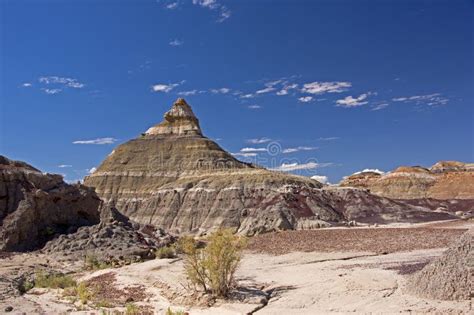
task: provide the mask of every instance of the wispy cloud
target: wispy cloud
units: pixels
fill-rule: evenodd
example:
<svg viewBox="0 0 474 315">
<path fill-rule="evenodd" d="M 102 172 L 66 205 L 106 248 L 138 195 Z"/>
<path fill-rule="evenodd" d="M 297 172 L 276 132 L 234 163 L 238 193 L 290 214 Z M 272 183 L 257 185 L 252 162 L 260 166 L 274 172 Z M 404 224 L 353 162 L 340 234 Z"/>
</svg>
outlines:
<svg viewBox="0 0 474 315">
<path fill-rule="evenodd" d="M 92 174 L 97 171 L 97 168 L 95 167 L 93 167 L 87 171 L 89 172 L 87 173 Z"/>
<path fill-rule="evenodd" d="M 304 84 L 302 90 L 301 88 L 301 92 L 311 94 L 335 93 L 339 93 L 345 91 L 353 85 L 349 82 L 322 82 L 317 81 L 313 82 Z"/>
<path fill-rule="evenodd" d="M 52 95 L 60 93 L 63 90 L 61 89 L 53 89 L 45 88 L 41 88 L 41 90 L 45 92 L 47 94 Z"/>
<path fill-rule="evenodd" d="M 250 105 L 246 107 L 253 110 L 261 109 L 263 107 L 259 105 Z"/>
<path fill-rule="evenodd" d="M 317 139 L 320 141 L 331 141 L 338 140 L 341 138 L 339 137 L 321 137 Z"/>
<path fill-rule="evenodd" d="M 213 11 L 218 11 L 219 13 L 219 17 L 217 20 L 219 23 L 224 21 L 230 17 L 231 15 L 231 11 L 225 6 L 221 4 L 216 0 L 191 0 L 194 5 L 202 6 L 200 7 L 206 8 Z"/>
<path fill-rule="evenodd" d="M 256 94 L 262 94 L 271 92 L 277 89 L 274 89 L 276 88 L 269 86 L 271 87 L 267 87 L 263 89 L 261 89 L 256 91 Z"/>
<path fill-rule="evenodd" d="M 289 84 L 284 86 L 275 94 L 279 96 L 288 95 L 290 90 L 296 89 L 298 88 L 298 84 L 294 83 L 293 84 Z"/>
<path fill-rule="evenodd" d="M 177 94 L 181 96 L 188 96 L 195 95 L 199 93 L 203 92 L 205 91 L 199 91 L 195 89 L 196 90 L 184 91 L 178 92 Z"/>
<path fill-rule="evenodd" d="M 353 96 L 348 96 L 343 99 L 340 99 L 336 101 L 337 105 L 338 106 L 346 108 L 356 107 L 364 105 L 368 103 L 368 101 L 366 100 L 371 93 L 369 92 L 367 93 L 362 94 L 359 96 L 354 98 Z"/>
<path fill-rule="evenodd" d="M 43 76 L 38 79 L 39 82 L 45 84 L 49 85 L 50 84 L 57 84 L 62 85 L 66 87 L 73 88 L 82 88 L 86 85 L 76 80 L 78 79 L 64 77 L 54 76 Z"/>
<path fill-rule="evenodd" d="M 178 8 L 179 4 L 177 1 L 176 2 L 172 2 L 165 4 L 165 8 L 171 10 Z"/>
<path fill-rule="evenodd" d="M 178 83 L 168 84 L 156 84 L 152 86 L 152 91 L 155 92 L 160 92 L 167 93 L 174 89 L 176 87 L 184 83 L 185 82 L 184 80 Z"/>
<path fill-rule="evenodd" d="M 70 168 L 73 166 L 71 165 L 66 164 L 62 164 L 57 166 L 59 167 L 57 168 Z"/>
<path fill-rule="evenodd" d="M 256 95 L 250 93 L 248 94 L 243 94 L 239 96 L 240 98 L 245 99 L 254 98 L 255 96 Z"/>
<path fill-rule="evenodd" d="M 32 87 L 32 84 L 28 82 L 24 83 L 20 86 L 25 87 Z"/>
<path fill-rule="evenodd" d="M 266 148 L 257 148 L 245 147 L 240 150 L 240 152 L 266 152 L 269 150 Z"/>
<path fill-rule="evenodd" d="M 392 101 L 397 102 L 414 103 L 418 105 L 426 105 L 430 106 L 445 105 L 449 102 L 449 99 L 443 96 L 439 93 L 433 93 L 435 94 L 422 95 L 418 95 L 407 97 L 403 97 L 393 98 Z"/>
<path fill-rule="evenodd" d="M 313 98 L 312 96 L 305 96 L 304 97 L 300 97 L 299 96 L 298 101 L 305 103 L 310 102 L 314 99 Z"/>
<path fill-rule="evenodd" d="M 183 41 L 176 39 L 175 39 L 169 42 L 170 47 L 171 46 L 175 46 L 174 47 L 183 45 L 184 43 Z"/>
<path fill-rule="evenodd" d="M 287 172 L 291 171 L 313 169 L 325 167 L 332 165 L 334 163 L 323 163 L 309 162 L 301 164 L 297 163 L 284 163 L 279 166 L 275 168 L 271 168 L 271 170 Z"/>
<path fill-rule="evenodd" d="M 230 88 L 222 87 L 224 88 L 214 89 L 210 89 L 210 92 L 214 94 L 226 94 L 230 92 L 231 90 Z"/>
<path fill-rule="evenodd" d="M 371 110 L 374 111 L 382 110 L 383 109 L 389 106 L 390 105 L 386 102 L 381 102 L 379 103 L 374 105 Z"/>
<path fill-rule="evenodd" d="M 116 139 L 111 137 L 107 137 L 103 138 L 99 138 L 90 140 L 79 140 L 73 141 L 73 144 L 88 144 L 99 145 L 112 144 L 119 140 Z"/>
<path fill-rule="evenodd" d="M 248 153 L 243 152 L 239 152 L 237 153 L 232 153 L 233 156 L 248 157 L 256 157 L 257 155 L 257 153 L 253 153 L 247 152 Z"/>
<path fill-rule="evenodd" d="M 291 148 L 287 148 L 282 151 L 282 153 L 286 154 L 289 153 L 293 153 L 301 151 L 311 151 L 319 149 L 317 147 L 299 146 L 297 147 Z"/>
<path fill-rule="evenodd" d="M 272 139 L 265 137 L 263 137 L 261 138 L 247 139 L 246 142 L 252 144 L 259 144 L 266 143 L 272 141 Z"/>
</svg>

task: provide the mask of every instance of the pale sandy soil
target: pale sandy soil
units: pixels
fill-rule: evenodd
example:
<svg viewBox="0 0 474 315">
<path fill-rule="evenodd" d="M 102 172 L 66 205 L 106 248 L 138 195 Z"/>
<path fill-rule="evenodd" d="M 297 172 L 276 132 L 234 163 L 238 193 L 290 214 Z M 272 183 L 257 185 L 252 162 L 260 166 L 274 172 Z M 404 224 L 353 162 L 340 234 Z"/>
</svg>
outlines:
<svg viewBox="0 0 474 315">
<path fill-rule="evenodd" d="M 150 314 L 164 314 L 169 305 L 174 310 L 183 310 L 192 315 L 197 314 L 291 314 L 362 313 L 385 314 L 389 313 L 473 314 L 472 301 L 447 301 L 423 299 L 412 295 L 404 290 L 407 277 L 444 251 L 445 243 L 441 240 L 446 236 L 454 237 L 441 228 L 439 236 L 440 246 L 435 246 L 416 248 L 416 241 L 406 236 L 407 246 L 389 253 L 382 253 L 378 250 L 332 251 L 291 252 L 278 255 L 261 252 L 246 251 L 237 275 L 241 289 L 230 302 L 217 301 L 212 307 L 207 307 L 201 298 L 201 306 L 190 306 L 189 302 L 195 299 L 186 288 L 186 281 L 183 275 L 183 262 L 180 258 L 148 261 L 118 268 L 78 274 L 79 281 L 111 277 L 115 280 L 109 291 L 120 290 L 138 286 L 144 297 L 141 301 L 133 301 L 137 306 L 144 306 L 143 310 L 151 310 Z M 61 295 L 61 290 L 34 289 L 28 293 L 18 297 L 8 297 L 0 301 L 0 314 L 9 305 L 15 309 L 9 314 L 59 314 L 63 313 L 82 314 L 100 314 L 98 310 L 86 309 L 80 312 L 77 306 L 64 299 Z M 19 255 L 0 262 L 0 278 L 6 271 L 24 264 L 32 264 L 28 255 Z M 469 222 L 461 224 L 449 224 L 450 228 L 465 228 L 474 224 Z M 370 238 L 377 234 L 366 234 L 362 231 L 360 239 L 370 245 L 369 241 L 363 239 L 362 234 Z M 35 256 L 36 262 L 44 262 L 44 257 Z M 265 296 L 270 297 L 265 304 Z"/>
</svg>

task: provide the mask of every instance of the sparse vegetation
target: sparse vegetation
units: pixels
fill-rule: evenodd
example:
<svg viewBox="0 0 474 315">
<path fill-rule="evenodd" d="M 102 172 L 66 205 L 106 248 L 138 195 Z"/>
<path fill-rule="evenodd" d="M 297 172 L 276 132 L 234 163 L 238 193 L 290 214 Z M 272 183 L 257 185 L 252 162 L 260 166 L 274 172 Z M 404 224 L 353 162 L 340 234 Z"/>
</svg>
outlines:
<svg viewBox="0 0 474 315">
<path fill-rule="evenodd" d="M 241 258 L 241 253 L 246 243 L 244 238 L 235 235 L 229 230 L 219 230 L 209 235 L 207 246 L 201 249 L 197 247 L 197 243 L 192 237 L 185 237 L 180 240 L 180 247 L 186 255 L 185 264 L 185 271 L 188 278 L 195 289 L 199 287 L 215 296 L 222 297 L 227 297 L 230 291 L 235 285 L 235 273 Z"/>
<path fill-rule="evenodd" d="M 68 297 L 75 302 L 75 301 L 79 300 L 83 305 L 88 304 L 88 303 L 92 298 L 93 300 L 94 295 L 93 291 L 89 288 L 85 282 L 80 282 L 79 284 L 73 287 L 69 287 L 64 291 L 63 295 Z"/>
<path fill-rule="evenodd" d="M 126 306 L 125 314 L 128 315 L 138 315 L 140 314 L 140 310 L 138 306 L 133 303 L 128 303 Z"/>
<path fill-rule="evenodd" d="M 84 269 L 87 270 L 97 270 L 111 268 L 112 264 L 109 262 L 101 260 L 99 260 L 96 256 L 92 255 L 86 255 L 84 259 Z"/>
<path fill-rule="evenodd" d="M 165 314 L 166 315 L 183 315 L 186 313 L 183 311 L 173 311 L 169 306 Z"/>
<path fill-rule="evenodd" d="M 76 281 L 71 277 L 67 275 L 61 274 L 48 274 L 43 271 L 38 271 L 35 276 L 35 287 L 42 288 L 61 288 L 63 289 L 76 286 Z"/>
<path fill-rule="evenodd" d="M 155 252 L 155 256 L 160 259 L 168 258 L 172 258 L 176 257 L 176 254 L 175 249 L 171 246 L 165 246 L 160 248 Z"/>
</svg>

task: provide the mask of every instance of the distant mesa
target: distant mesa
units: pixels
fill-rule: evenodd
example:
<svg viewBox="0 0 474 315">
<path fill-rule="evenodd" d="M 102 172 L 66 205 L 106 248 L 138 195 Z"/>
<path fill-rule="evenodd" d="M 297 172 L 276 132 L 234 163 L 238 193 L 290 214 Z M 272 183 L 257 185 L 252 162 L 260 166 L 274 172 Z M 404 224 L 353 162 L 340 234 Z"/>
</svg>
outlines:
<svg viewBox="0 0 474 315">
<path fill-rule="evenodd" d="M 440 200 L 449 200 L 453 199 L 462 200 L 474 200 L 474 163 L 466 163 L 455 161 L 441 161 L 428 168 L 417 166 L 401 166 L 390 172 L 382 175 L 371 172 L 365 172 L 359 173 L 346 177 L 340 184 L 340 186 L 350 187 L 367 188 L 373 193 L 385 197 L 399 199 L 413 199 L 430 198 Z"/>
</svg>

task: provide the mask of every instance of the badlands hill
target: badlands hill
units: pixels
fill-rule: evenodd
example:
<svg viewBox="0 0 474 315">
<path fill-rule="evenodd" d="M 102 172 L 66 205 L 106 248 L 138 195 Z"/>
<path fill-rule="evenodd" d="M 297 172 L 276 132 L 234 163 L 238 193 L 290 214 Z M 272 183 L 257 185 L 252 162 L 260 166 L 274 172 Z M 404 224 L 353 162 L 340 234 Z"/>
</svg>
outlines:
<svg viewBox="0 0 474 315">
<path fill-rule="evenodd" d="M 474 163 L 465 163 L 454 161 L 441 161 L 429 168 L 425 168 L 418 166 L 411 167 L 403 166 L 399 167 L 393 171 L 386 174 L 382 174 L 370 171 L 357 173 L 347 177 L 340 183 L 340 186 L 351 187 L 365 188 L 369 189 L 371 193 L 390 198 L 399 199 L 414 199 L 429 198 L 441 200 L 456 199 L 474 199 Z"/>
<path fill-rule="evenodd" d="M 94 173 L 84 179 L 85 185 L 93 187 L 104 202 L 103 207 L 115 208 L 137 222 L 152 225 L 177 233 L 204 233 L 221 226 L 234 228 L 236 232 L 249 235 L 276 230 L 313 228 L 353 220 L 364 222 L 401 222 L 451 218 L 448 214 L 434 214 L 420 207 L 416 207 L 373 195 L 361 189 L 322 189 L 322 184 L 309 178 L 271 171 L 239 161 L 213 141 L 203 136 L 199 123 L 190 106 L 182 99 L 178 99 L 164 116 L 164 120 L 138 137 L 115 148 Z"/>
<path fill-rule="evenodd" d="M 56 234 L 75 232 L 79 227 L 99 223 L 99 210 L 100 200 L 91 188 L 80 185 L 70 185 L 65 183 L 60 175 L 44 174 L 37 169 L 23 162 L 10 160 L 0 155 L 0 250 L 30 250 L 41 246 Z"/>
</svg>

